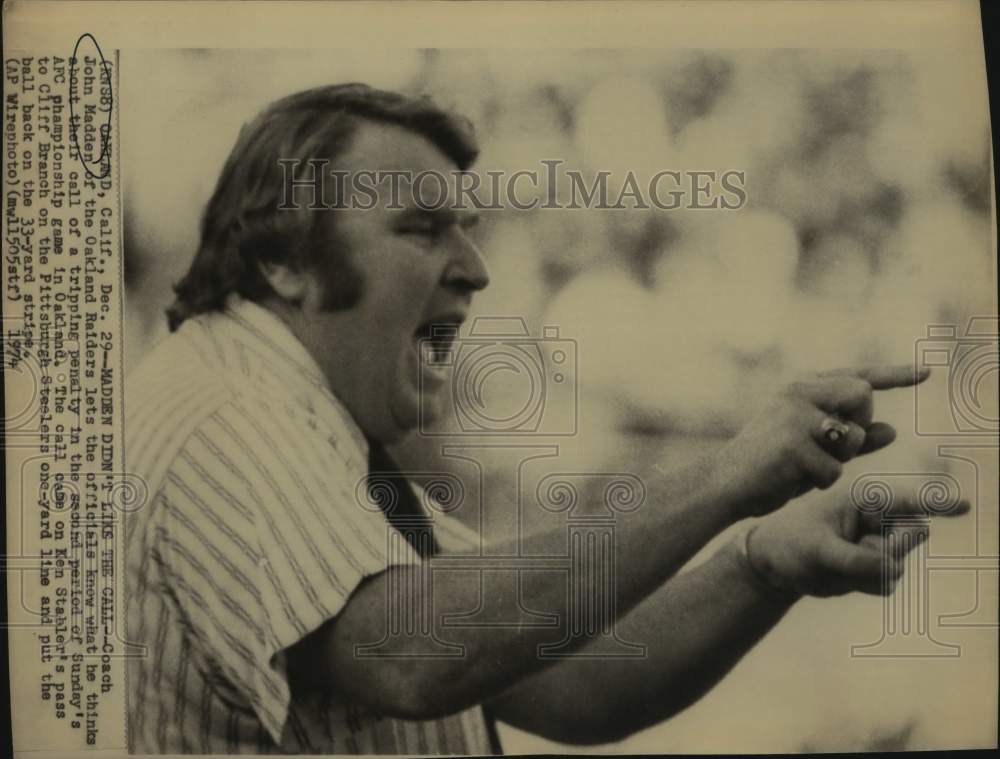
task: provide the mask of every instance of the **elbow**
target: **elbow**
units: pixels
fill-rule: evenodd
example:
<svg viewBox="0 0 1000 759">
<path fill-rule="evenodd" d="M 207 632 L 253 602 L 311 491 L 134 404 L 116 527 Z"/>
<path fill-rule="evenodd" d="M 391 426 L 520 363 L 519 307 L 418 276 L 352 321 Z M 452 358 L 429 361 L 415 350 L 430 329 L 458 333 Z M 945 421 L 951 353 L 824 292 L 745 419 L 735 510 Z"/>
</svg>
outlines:
<svg viewBox="0 0 1000 759">
<path fill-rule="evenodd" d="M 668 700 L 661 698 L 655 701 L 621 703 L 621 708 L 589 708 L 576 699 L 567 699 L 557 713 L 550 713 L 544 721 L 538 720 L 530 727 L 531 731 L 546 739 L 571 746 L 592 747 L 620 743 L 641 731 L 668 720 L 697 701 L 699 697 L 692 693 L 678 694 Z"/>
<path fill-rule="evenodd" d="M 549 740 L 570 746 L 591 748 L 618 742 L 628 736 L 618 737 L 617 732 L 612 730 L 605 730 L 599 727 L 581 724 L 569 728 L 563 727 L 548 731 L 540 736 Z"/>
<path fill-rule="evenodd" d="M 584 747 L 595 747 L 621 742 L 643 727 L 625 714 L 611 713 L 604 709 L 590 708 L 575 699 L 565 699 L 557 709 L 548 709 L 519 726 L 547 740 L 571 746 Z"/>
<path fill-rule="evenodd" d="M 583 747 L 596 747 L 616 743 L 626 739 L 636 731 L 629 729 L 623 729 L 621 725 L 608 721 L 598 721 L 582 719 L 554 720 L 537 727 L 532 731 L 544 739 L 570 746 Z"/>
</svg>

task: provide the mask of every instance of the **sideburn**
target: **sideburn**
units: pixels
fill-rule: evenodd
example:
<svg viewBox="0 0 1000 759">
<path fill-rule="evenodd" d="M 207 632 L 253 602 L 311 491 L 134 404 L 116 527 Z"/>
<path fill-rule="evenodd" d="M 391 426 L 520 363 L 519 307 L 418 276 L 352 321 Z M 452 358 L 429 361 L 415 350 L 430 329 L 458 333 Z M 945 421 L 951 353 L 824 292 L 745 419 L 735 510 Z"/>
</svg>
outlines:
<svg viewBox="0 0 1000 759">
<path fill-rule="evenodd" d="M 323 228 L 323 224 L 317 224 L 310 238 L 315 241 L 311 252 L 314 263 L 314 269 L 323 285 L 322 309 L 329 311 L 341 311 L 351 309 L 359 303 L 363 295 L 365 286 L 363 274 L 354 263 L 354 252 L 346 242 L 340 238 L 335 229 Z"/>
</svg>

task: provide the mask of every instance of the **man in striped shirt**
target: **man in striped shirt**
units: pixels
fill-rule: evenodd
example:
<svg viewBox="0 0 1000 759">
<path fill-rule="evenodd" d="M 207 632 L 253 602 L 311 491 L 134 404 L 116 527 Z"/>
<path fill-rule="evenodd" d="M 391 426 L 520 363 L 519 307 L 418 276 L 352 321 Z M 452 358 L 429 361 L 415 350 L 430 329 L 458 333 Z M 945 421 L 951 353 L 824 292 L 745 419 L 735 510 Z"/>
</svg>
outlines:
<svg viewBox="0 0 1000 759">
<path fill-rule="evenodd" d="M 447 187 L 448 202 L 426 206 L 405 177 L 469 169 L 477 149 L 463 122 L 423 101 L 354 84 L 318 88 L 279 100 L 242 131 L 205 212 L 200 248 L 169 313 L 171 332 L 127 379 L 126 466 L 148 483 L 151 501 L 127 520 L 127 633 L 146 653 L 128 660 L 129 749 L 144 753 L 487 753 L 498 750 L 489 715 L 557 740 L 581 743 L 611 741 L 661 720 L 700 697 L 804 594 L 884 593 L 883 561 L 892 580 L 901 570 L 900 555 L 886 556 L 878 524 L 844 504 L 781 508 L 794 496 L 837 480 L 842 462 L 892 442 L 892 429 L 872 421 L 872 392 L 922 380 L 906 367 L 862 370 L 809 379 L 779 393 L 772 407 L 714 457 L 646 482 L 648 506 L 618 521 L 615 599 L 623 636 L 647 646 L 639 660 L 538 657 L 539 646 L 563 640 L 567 606 L 566 577 L 542 572 L 523 585 L 521 598 L 489 599 L 511 624 L 438 630 L 441 620 L 475 610 L 482 600 L 478 572 L 428 572 L 436 555 L 473 554 L 479 537 L 439 513 L 427 528 L 426 495 L 396 481 L 394 504 L 412 503 L 405 521 L 367 491 L 367 475 L 395 468 L 382 447 L 398 441 L 439 410 L 448 377 L 420 347 L 434 325 L 456 327 L 466 318 L 473 294 L 489 283 L 484 263 L 466 231 L 476 218 Z M 288 203 L 286 161 L 317 171 L 327 163 L 351 177 L 372 171 L 403 178 L 404 192 L 355 198 L 339 183 L 332 211 L 312 202 Z M 398 592 L 413 593 L 430 602 L 433 579 L 432 634 L 448 640 L 461 656 L 423 657 L 421 635 L 403 636 L 394 657 L 359 655 L 386 637 Z M 741 545 L 730 545 L 694 571 L 672 575 L 712 537 L 741 518 L 770 514 Z M 525 556 L 563 555 L 565 532 L 526 536 L 516 549 Z M 562 621 L 557 628 L 516 624 L 527 608 L 548 611 Z M 321 196 L 334 175 L 312 173 L 306 189 Z"/>
</svg>

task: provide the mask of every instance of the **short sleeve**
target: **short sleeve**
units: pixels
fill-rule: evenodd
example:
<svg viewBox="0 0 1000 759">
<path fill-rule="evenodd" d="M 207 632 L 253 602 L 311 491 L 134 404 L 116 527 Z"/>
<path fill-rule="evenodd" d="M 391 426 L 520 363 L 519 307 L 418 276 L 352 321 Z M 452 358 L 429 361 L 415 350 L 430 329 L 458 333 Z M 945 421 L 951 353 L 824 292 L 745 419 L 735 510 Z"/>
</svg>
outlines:
<svg viewBox="0 0 1000 759">
<path fill-rule="evenodd" d="M 169 583 L 202 656 L 241 698 L 249 703 L 276 743 L 280 745 L 291 696 L 282 652 L 340 613 L 361 581 L 394 565 L 419 563 L 419 556 L 403 541 L 389 539 L 392 528 L 378 507 L 366 501 L 363 477 L 338 450 L 338 441 L 300 409 L 245 401 L 227 403 L 201 424 L 183 447 L 168 474 L 163 491 L 167 511 L 160 547 Z"/>
</svg>

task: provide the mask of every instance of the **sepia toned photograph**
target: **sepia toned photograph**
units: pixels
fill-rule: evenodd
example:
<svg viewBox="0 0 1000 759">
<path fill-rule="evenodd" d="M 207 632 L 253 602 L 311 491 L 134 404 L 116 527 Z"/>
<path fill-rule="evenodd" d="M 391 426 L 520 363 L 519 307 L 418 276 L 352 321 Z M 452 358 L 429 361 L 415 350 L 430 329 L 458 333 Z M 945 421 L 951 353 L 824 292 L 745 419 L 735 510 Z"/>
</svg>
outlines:
<svg viewBox="0 0 1000 759">
<path fill-rule="evenodd" d="M 989 741 L 991 678 L 897 655 L 943 655 L 955 644 L 891 604 L 912 603 L 931 586 L 960 609 L 995 605 L 995 576 L 969 598 L 969 576 L 921 578 L 912 553 L 958 547 L 976 517 L 948 462 L 913 427 L 948 421 L 950 373 L 962 367 L 919 363 L 922 344 L 993 338 L 929 334 L 932 324 L 966 325 L 991 309 L 990 159 L 985 100 L 969 100 L 954 62 L 889 51 L 492 51 L 426 49 L 354 58 L 338 51 L 174 50 L 123 61 L 123 99 L 157 96 L 123 113 L 127 384 L 126 467 L 147 479 L 152 502 L 137 515 L 127 543 L 128 637 L 148 653 L 128 661 L 130 750 L 141 752 L 496 753 L 599 745 L 631 749 L 817 751 L 942 746 L 961 739 L 928 713 L 927 698 L 948 680 L 981 693 L 981 712 L 963 723 Z M 882 604 L 912 631 L 880 642 Z M 996 417 L 994 408 L 970 406 L 969 422 Z M 711 740 L 698 735 L 705 719 L 721 732 Z M 759 736 L 739 729 L 759 719 Z"/>
<path fill-rule="evenodd" d="M 5 411 L 18 481 L 7 563 L 12 671 L 24 704 L 14 737 L 34 752 L 84 746 L 131 754 L 467 755 L 883 752 L 997 747 L 1000 523 L 996 214 L 990 112 L 976 4 L 924 4 L 925 17 L 892 37 L 884 3 L 844 4 L 825 42 L 820 21 L 781 22 L 782 8 L 830 3 L 761 3 L 760 35 L 715 4 L 622 4 L 622 22 L 600 4 L 396 4 L 331 3 L 267 16 L 268 4 L 215 4 L 216 16 L 153 11 L 127 35 L 111 16 L 67 15 L 59 56 L 33 41 L 6 58 L 6 176 L 5 380 L 30 389 L 40 414 Z"/>
</svg>

